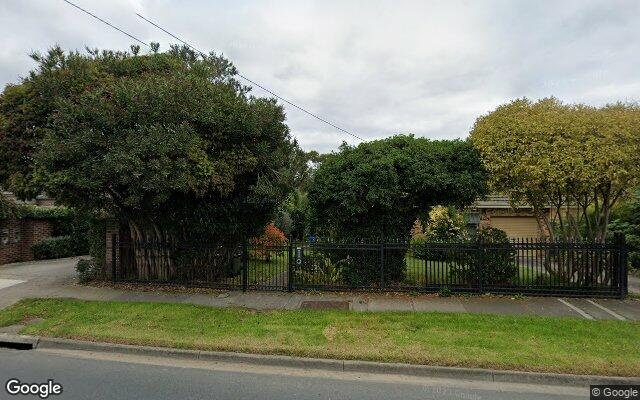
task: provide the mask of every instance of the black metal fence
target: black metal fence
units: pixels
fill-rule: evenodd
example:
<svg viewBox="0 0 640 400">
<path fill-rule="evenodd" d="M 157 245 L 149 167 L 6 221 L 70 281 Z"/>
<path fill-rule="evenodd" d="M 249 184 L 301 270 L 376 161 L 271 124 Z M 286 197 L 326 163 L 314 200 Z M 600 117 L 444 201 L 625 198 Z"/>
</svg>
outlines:
<svg viewBox="0 0 640 400">
<path fill-rule="evenodd" d="M 337 291 L 372 290 L 426 292 L 448 291 L 456 292 L 615 297 L 625 297 L 627 293 L 627 251 L 623 236 L 617 236 L 613 243 L 562 242 L 537 241 L 528 239 L 499 243 L 462 242 L 410 244 L 406 242 L 374 241 L 333 242 L 329 241 L 295 242 L 280 246 L 263 246 L 246 243 L 235 245 L 210 245 L 202 246 L 120 241 L 114 243 L 113 281 L 167 284 L 248 290 L 332 290 Z"/>
</svg>

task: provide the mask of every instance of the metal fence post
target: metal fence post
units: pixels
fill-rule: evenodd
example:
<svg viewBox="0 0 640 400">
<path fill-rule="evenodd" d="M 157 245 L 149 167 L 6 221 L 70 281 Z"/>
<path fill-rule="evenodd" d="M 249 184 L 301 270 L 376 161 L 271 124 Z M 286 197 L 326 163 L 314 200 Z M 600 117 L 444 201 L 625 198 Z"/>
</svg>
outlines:
<svg viewBox="0 0 640 400">
<path fill-rule="evenodd" d="M 384 258 L 384 239 L 381 239 L 380 246 L 380 288 L 384 290 L 385 284 L 384 269 L 385 265 Z"/>
<path fill-rule="evenodd" d="M 477 255 L 475 264 L 474 269 L 475 267 L 476 283 L 476 288 L 479 293 L 482 293 L 483 289 L 482 278 L 482 269 L 484 266 L 484 241 L 480 238 L 477 243 Z"/>
<path fill-rule="evenodd" d="M 615 235 L 615 240 L 618 253 L 616 257 L 618 262 L 617 263 L 616 268 L 618 276 L 618 281 L 620 298 L 623 299 L 628 295 L 628 274 L 627 267 L 628 269 L 626 239 L 624 234 L 618 231 Z"/>
<path fill-rule="evenodd" d="M 248 286 L 248 247 L 247 240 L 244 240 L 242 246 L 242 291 L 246 293 Z"/>
<path fill-rule="evenodd" d="M 294 289 L 294 278 L 295 280 L 294 268 L 295 264 L 293 255 L 294 243 L 292 239 L 289 243 L 288 266 L 288 289 L 287 287 L 288 292 L 292 292 Z"/>
<path fill-rule="evenodd" d="M 117 259 L 116 261 L 118 246 L 117 239 L 117 235 L 114 233 L 111 238 L 111 251 L 112 273 L 112 280 L 114 284 L 117 280 Z"/>
</svg>

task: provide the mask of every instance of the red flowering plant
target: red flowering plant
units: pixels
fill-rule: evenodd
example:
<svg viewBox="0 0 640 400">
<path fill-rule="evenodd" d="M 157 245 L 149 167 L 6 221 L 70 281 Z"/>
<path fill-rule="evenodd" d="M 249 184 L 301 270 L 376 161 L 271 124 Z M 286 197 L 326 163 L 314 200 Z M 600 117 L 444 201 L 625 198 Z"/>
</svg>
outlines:
<svg viewBox="0 0 640 400">
<path fill-rule="evenodd" d="M 263 260 L 269 262 L 273 253 L 276 252 L 281 252 L 285 250 L 282 246 L 287 246 L 288 241 L 284 232 L 276 227 L 273 222 L 266 226 L 262 235 L 251 239 L 250 241 L 252 249 L 251 254 L 254 258 Z"/>
</svg>

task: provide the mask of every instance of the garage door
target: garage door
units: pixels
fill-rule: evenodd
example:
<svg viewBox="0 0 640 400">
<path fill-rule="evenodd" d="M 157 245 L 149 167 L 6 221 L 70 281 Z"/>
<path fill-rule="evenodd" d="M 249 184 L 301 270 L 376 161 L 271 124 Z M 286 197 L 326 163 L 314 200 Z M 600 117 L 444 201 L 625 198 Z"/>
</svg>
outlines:
<svg viewBox="0 0 640 400">
<path fill-rule="evenodd" d="M 534 217 L 491 217 L 490 220 L 491 226 L 505 231 L 510 238 L 539 238 L 539 231 L 537 222 Z"/>
</svg>

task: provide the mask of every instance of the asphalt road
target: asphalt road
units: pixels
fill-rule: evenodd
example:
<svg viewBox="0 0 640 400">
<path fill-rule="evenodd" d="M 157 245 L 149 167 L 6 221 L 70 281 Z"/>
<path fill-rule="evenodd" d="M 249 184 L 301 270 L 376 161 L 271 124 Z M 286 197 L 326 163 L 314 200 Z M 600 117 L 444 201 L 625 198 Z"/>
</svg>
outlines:
<svg viewBox="0 0 640 400">
<path fill-rule="evenodd" d="M 42 383 L 52 379 L 63 386 L 63 393 L 48 399 L 133 399 L 137 400 L 150 399 L 156 400 L 169 399 L 271 399 L 275 400 L 290 399 L 446 399 L 465 400 L 498 399 L 588 399 L 588 388 L 569 388 L 532 385 L 463 381 L 369 374 L 348 374 L 335 372 L 292 369 L 146 357 L 130 355 L 54 350 L 42 350 L 22 351 L 0 349 L 0 399 L 17 399 L 38 398 L 34 396 L 10 396 L 5 387 L 8 380 L 14 377 L 25 383 Z"/>
</svg>

